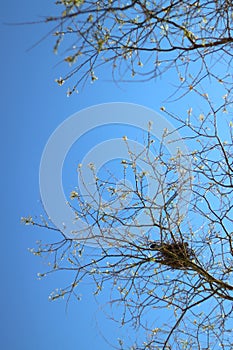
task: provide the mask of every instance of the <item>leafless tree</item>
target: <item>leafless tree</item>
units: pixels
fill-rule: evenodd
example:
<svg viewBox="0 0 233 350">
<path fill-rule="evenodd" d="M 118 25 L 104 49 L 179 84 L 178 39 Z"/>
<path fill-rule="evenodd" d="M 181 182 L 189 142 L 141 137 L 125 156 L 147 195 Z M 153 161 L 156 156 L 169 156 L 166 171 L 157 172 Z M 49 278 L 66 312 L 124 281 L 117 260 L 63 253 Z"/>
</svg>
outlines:
<svg viewBox="0 0 233 350">
<path fill-rule="evenodd" d="M 52 300 L 66 296 L 68 302 L 73 295 L 79 298 L 79 284 L 86 278 L 93 278 L 94 295 L 101 293 L 103 286 L 107 284 L 109 291 L 109 301 L 113 309 L 117 305 L 121 306 L 122 316 L 119 322 L 125 327 L 132 327 L 143 332 L 145 338 L 130 345 L 122 339 L 119 343 L 119 349 L 151 350 L 180 349 L 232 349 L 233 310 L 233 266 L 232 262 L 233 250 L 232 234 L 233 230 L 233 189 L 232 76 L 233 5 L 230 0 L 188 1 L 103 1 L 62 0 L 56 2 L 61 11 L 61 15 L 48 17 L 45 21 L 54 25 L 53 32 L 57 39 L 54 49 L 56 53 L 62 40 L 66 46 L 64 61 L 70 65 L 68 73 L 56 81 L 61 85 L 68 80 L 74 81 L 67 94 L 76 90 L 80 84 L 88 79 L 96 80 L 102 65 L 110 65 L 114 79 L 121 81 L 131 79 L 149 80 L 172 70 L 177 72 L 177 90 L 181 92 L 180 97 L 188 93 L 195 94 L 201 101 L 204 111 L 200 113 L 189 107 L 186 118 L 162 107 L 163 113 L 175 123 L 187 145 L 189 151 L 170 157 L 166 148 L 166 141 L 170 135 L 165 132 L 159 147 L 149 131 L 142 152 L 136 153 L 130 148 L 125 137 L 124 141 L 128 151 L 128 160 L 122 160 L 118 167 L 120 179 L 110 171 L 105 178 L 99 178 L 93 163 L 89 168 L 93 175 L 94 193 L 89 191 L 80 166 L 79 173 L 85 195 L 75 188 L 71 195 L 71 205 L 76 213 L 77 222 L 84 221 L 87 227 L 85 239 L 67 239 L 62 232 L 45 222 L 36 222 L 32 217 L 22 218 L 25 223 L 59 231 L 61 240 L 50 243 L 39 243 L 38 248 L 31 251 L 36 255 L 49 255 L 51 264 L 45 274 L 62 271 L 69 271 L 74 274 L 69 285 L 50 295 Z M 210 96 L 215 84 L 221 84 L 222 94 L 214 103 Z M 151 180 L 158 184 L 153 193 L 148 194 L 148 187 Z M 191 199 L 186 195 L 190 190 L 192 195 Z"/>
<path fill-rule="evenodd" d="M 37 255 L 49 255 L 52 262 L 48 273 L 65 270 L 73 271 L 73 278 L 68 286 L 51 295 L 52 300 L 66 295 L 68 302 L 71 296 L 78 296 L 79 282 L 92 276 L 95 287 L 94 294 L 99 294 L 106 283 L 109 289 L 109 301 L 114 309 L 114 304 L 121 305 L 122 317 L 119 321 L 125 327 L 133 327 L 144 331 L 145 338 L 142 344 L 133 344 L 130 349 L 231 349 L 233 345 L 231 333 L 233 325 L 232 312 L 233 288 L 232 274 L 233 270 L 232 259 L 233 252 L 232 231 L 233 181 L 232 176 L 233 166 L 232 119 L 226 114 L 224 119 L 229 125 L 224 131 L 224 140 L 218 129 L 219 117 L 223 121 L 222 108 L 202 117 L 190 116 L 189 122 L 184 121 L 177 116 L 167 112 L 172 118 L 178 119 L 190 151 L 186 154 L 182 154 L 178 151 L 176 157 L 171 157 L 166 150 L 165 141 L 169 136 L 166 131 L 159 147 L 149 133 L 143 151 L 137 154 L 130 149 L 126 136 L 124 141 L 129 153 L 129 160 L 121 160 L 122 175 L 121 180 L 117 179 L 115 173 L 101 180 L 97 175 L 93 164 L 89 165 L 93 175 L 94 193 L 81 194 L 78 189 L 71 192 L 71 203 L 76 213 L 77 221 L 84 220 L 87 225 L 86 239 L 65 239 L 49 244 L 40 244 L 37 250 L 31 251 Z M 152 196 L 147 193 L 148 182 L 154 179 L 158 184 Z M 24 222 L 53 229 L 46 223 L 37 223 L 31 218 L 25 218 Z M 131 347 L 122 340 L 119 348 L 126 349 Z M 192 173 L 187 167 L 187 159 L 192 159 Z M 186 192 L 191 189 L 192 195 L 190 203 Z M 85 187 L 85 180 L 79 167 L 80 177 Z M 147 172 L 142 167 L 140 162 L 144 162 Z M 187 211 L 179 204 L 183 201 Z M 150 151 L 156 154 L 152 159 Z M 132 186 L 128 185 L 127 179 L 131 181 Z"/>
<path fill-rule="evenodd" d="M 101 76 L 101 66 L 109 64 L 112 69 L 113 78 L 118 81 L 147 80 L 163 75 L 169 70 L 174 70 L 178 73 L 176 85 L 184 92 L 190 91 L 207 78 L 224 83 L 229 87 L 232 79 L 231 72 L 232 68 L 233 18 L 233 6 L 231 0 L 197 0 L 192 1 L 184 0 L 164 0 L 154 1 L 136 0 L 132 1 L 104 0 L 94 1 L 74 0 L 70 1 L 62 0 L 56 2 L 59 15 L 49 16 L 44 21 L 54 25 L 52 31 L 56 38 L 54 52 L 58 53 L 58 48 L 62 43 L 62 59 L 71 67 L 64 76 L 56 80 L 60 86 L 68 80 L 72 81 L 67 93 L 70 94 L 78 88 L 80 84 L 90 78 L 93 82 Z"/>
</svg>

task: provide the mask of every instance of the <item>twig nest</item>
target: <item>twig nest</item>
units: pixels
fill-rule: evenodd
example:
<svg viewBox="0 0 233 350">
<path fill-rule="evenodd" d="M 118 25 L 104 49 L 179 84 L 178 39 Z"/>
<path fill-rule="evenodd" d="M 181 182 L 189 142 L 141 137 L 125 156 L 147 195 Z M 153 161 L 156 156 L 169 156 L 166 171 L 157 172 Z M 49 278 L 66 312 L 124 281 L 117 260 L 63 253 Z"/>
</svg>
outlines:
<svg viewBox="0 0 233 350">
<path fill-rule="evenodd" d="M 158 252 L 158 256 L 157 256 L 161 263 L 169 266 L 173 269 L 186 269 L 190 266 L 190 262 L 193 258 L 194 257 L 194 253 L 192 249 L 190 249 L 187 242 L 167 242 L 159 243 L 155 242 L 150 245 L 150 249 L 154 250 Z"/>
</svg>

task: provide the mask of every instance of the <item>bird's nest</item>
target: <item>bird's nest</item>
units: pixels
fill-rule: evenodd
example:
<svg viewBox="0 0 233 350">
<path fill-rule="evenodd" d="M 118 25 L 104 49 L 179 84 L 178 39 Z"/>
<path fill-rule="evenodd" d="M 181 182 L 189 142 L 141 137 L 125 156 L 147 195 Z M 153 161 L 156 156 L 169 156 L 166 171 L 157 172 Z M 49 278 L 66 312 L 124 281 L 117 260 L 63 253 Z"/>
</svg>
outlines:
<svg viewBox="0 0 233 350">
<path fill-rule="evenodd" d="M 159 243 L 155 242 L 150 245 L 150 249 L 157 251 L 157 255 L 158 261 L 162 264 L 169 266 L 173 269 L 182 269 L 182 270 L 186 269 L 190 266 L 191 260 L 193 260 L 195 256 L 193 250 L 189 247 L 187 242 L 167 242 Z"/>
</svg>

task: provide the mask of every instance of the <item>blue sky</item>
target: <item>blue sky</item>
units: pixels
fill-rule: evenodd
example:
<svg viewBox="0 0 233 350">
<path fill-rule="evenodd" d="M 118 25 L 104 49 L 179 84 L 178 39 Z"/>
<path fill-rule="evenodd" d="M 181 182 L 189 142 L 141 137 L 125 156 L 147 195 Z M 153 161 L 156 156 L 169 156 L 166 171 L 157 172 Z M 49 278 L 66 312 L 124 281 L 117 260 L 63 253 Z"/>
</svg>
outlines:
<svg viewBox="0 0 233 350">
<path fill-rule="evenodd" d="M 120 87 L 111 82 L 111 70 L 104 70 L 99 80 L 94 84 L 87 83 L 78 95 L 67 98 L 65 89 L 58 87 L 54 80 L 60 76 L 64 67 L 56 64 L 61 60 L 52 53 L 53 37 L 48 38 L 39 45 L 29 50 L 50 28 L 44 25 L 16 26 L 3 24 L 36 20 L 42 16 L 51 15 L 55 7 L 51 1 L 13 1 L 3 3 L 0 17 L 1 29 L 1 94 L 3 110 L 1 115 L 2 131 L 1 141 L 2 157 L 2 208 L 1 212 L 2 240 L 1 256 L 3 276 L 1 286 L 1 313 L 2 321 L 0 343 L 2 349 L 17 350 L 78 349 L 87 350 L 92 348 L 105 350 L 110 348 L 99 332 L 103 330 L 110 335 L 110 341 L 115 338 L 114 328 L 103 316 L 93 298 L 89 297 L 90 285 L 84 285 L 80 291 L 84 301 L 71 303 L 67 313 L 65 309 L 65 301 L 49 302 L 48 297 L 51 291 L 62 286 L 64 275 L 53 275 L 41 281 L 37 280 L 37 272 L 44 270 L 44 260 L 34 257 L 28 252 L 28 248 L 35 246 L 35 240 L 46 239 L 46 235 L 55 234 L 45 230 L 22 226 L 19 217 L 28 215 L 39 216 L 42 212 L 39 189 L 39 168 L 42 151 L 50 135 L 61 122 L 74 113 L 86 107 L 105 102 L 129 102 L 144 105 L 158 111 L 174 80 L 172 74 L 161 80 L 140 84 L 120 84 Z M 183 112 L 189 109 L 191 101 L 179 108 Z M 100 331 L 96 326 L 95 316 L 101 325 Z M 179 104 L 175 103 L 176 112 Z"/>
<path fill-rule="evenodd" d="M 1 25 L 1 81 L 1 97 L 3 109 L 1 114 L 2 130 L 1 144 L 2 152 L 2 192 L 3 190 L 1 217 L 2 231 L 2 251 L 1 255 L 3 276 L 1 286 L 1 327 L 0 348 L 8 350 L 38 350 L 75 348 L 85 350 L 93 348 L 109 349 L 110 347 L 103 339 L 96 325 L 95 317 L 99 318 L 101 325 L 108 334 L 113 333 L 110 339 L 116 338 L 112 326 L 105 321 L 94 300 L 88 297 L 90 289 L 87 285 L 80 291 L 83 295 L 83 301 L 79 303 L 72 303 L 66 313 L 65 302 L 59 301 L 51 303 L 47 297 L 55 288 L 63 286 L 63 276 L 54 275 L 41 281 L 37 280 L 37 272 L 44 270 L 44 262 L 28 252 L 28 248 L 34 247 L 37 239 L 46 239 L 47 231 L 23 226 L 20 222 L 21 216 L 39 216 L 42 212 L 39 189 L 39 167 L 42 151 L 50 135 L 58 125 L 70 115 L 83 108 L 104 102 L 121 101 L 140 103 L 158 109 L 160 101 L 156 97 L 158 91 L 152 83 L 154 90 L 149 99 L 148 93 L 141 94 L 137 85 L 122 85 L 120 90 L 114 83 L 99 81 L 95 84 L 87 84 L 80 94 L 70 98 L 66 96 L 65 89 L 59 88 L 54 81 L 60 75 L 59 66 L 55 67 L 59 59 L 52 52 L 53 37 L 31 50 L 27 50 L 47 32 L 47 27 L 42 25 L 28 26 L 7 26 L 5 22 L 20 22 L 36 20 L 42 16 L 51 15 L 51 10 L 55 8 L 52 2 L 44 1 L 14 1 L 4 3 L 0 19 Z"/>
</svg>

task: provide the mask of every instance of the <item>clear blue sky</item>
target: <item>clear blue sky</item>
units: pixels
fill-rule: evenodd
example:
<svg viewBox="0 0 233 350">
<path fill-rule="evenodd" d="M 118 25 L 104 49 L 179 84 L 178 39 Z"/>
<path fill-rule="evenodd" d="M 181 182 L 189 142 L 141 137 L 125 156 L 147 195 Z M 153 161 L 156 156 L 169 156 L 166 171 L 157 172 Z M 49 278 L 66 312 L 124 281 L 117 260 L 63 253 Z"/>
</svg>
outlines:
<svg viewBox="0 0 233 350">
<path fill-rule="evenodd" d="M 87 84 L 80 94 L 70 98 L 66 97 L 65 89 L 58 87 L 54 81 L 63 71 L 61 66 L 55 65 L 61 60 L 52 53 L 53 38 L 49 38 L 31 50 L 27 50 L 49 30 L 45 25 L 19 26 L 4 25 L 5 22 L 21 22 L 40 19 L 41 16 L 51 15 L 55 5 L 47 0 L 37 1 L 24 0 L 20 1 L 3 2 L 0 18 L 1 30 L 1 97 L 3 109 L 1 115 L 2 132 L 1 139 L 2 157 L 1 161 L 2 193 L 1 223 L 2 229 L 1 269 L 3 276 L 1 280 L 1 316 L 2 320 L 0 342 L 0 348 L 5 350 L 76 349 L 84 350 L 95 349 L 107 350 L 111 348 L 102 338 L 95 322 L 95 316 L 102 324 L 100 328 L 110 335 L 110 340 L 115 338 L 116 332 L 111 324 L 105 321 L 97 305 L 89 294 L 90 287 L 85 284 L 79 292 L 84 295 L 81 303 L 71 303 L 67 313 L 65 311 L 65 302 L 49 302 L 48 295 L 57 287 L 63 287 L 63 275 L 53 275 L 41 281 L 37 280 L 37 273 L 45 269 L 43 260 L 32 256 L 27 249 L 34 246 L 36 240 L 45 238 L 50 232 L 20 225 L 20 217 L 29 215 L 38 216 L 42 211 L 40 200 L 38 173 L 42 151 L 50 135 L 61 122 L 77 111 L 95 104 L 115 101 L 137 103 L 158 111 L 168 93 L 172 78 L 168 76 L 161 81 L 138 84 L 121 84 L 120 88 L 111 82 L 111 71 L 106 71 L 96 84 Z M 190 106 L 188 101 L 182 111 L 187 110 Z M 174 105 L 177 113 L 177 103 Z"/>
</svg>

